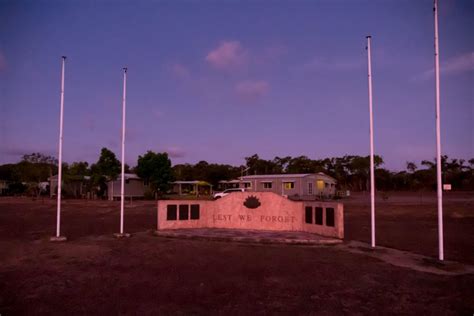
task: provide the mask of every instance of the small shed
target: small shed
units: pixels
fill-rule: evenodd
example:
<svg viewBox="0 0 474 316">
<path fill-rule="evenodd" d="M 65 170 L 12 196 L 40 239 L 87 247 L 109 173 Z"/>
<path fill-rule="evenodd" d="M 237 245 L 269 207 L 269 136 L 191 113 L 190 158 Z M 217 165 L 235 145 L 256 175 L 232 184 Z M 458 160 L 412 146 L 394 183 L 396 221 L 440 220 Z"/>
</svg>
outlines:
<svg viewBox="0 0 474 316">
<path fill-rule="evenodd" d="M 124 194 L 126 198 L 143 198 L 146 191 L 148 187 L 147 183 L 135 174 L 129 173 L 125 173 L 124 176 L 125 180 L 124 189 Z M 107 181 L 107 192 L 109 200 L 120 199 L 121 195 L 121 175 L 119 175 L 117 179 Z"/>
<path fill-rule="evenodd" d="M 68 175 L 63 175 L 61 191 L 64 196 L 75 198 L 85 198 L 88 191 L 88 183 L 91 177 L 87 176 L 78 175 L 74 176 Z M 49 183 L 50 197 L 53 197 L 57 195 L 58 187 L 58 175 L 55 175 L 48 178 Z"/>
</svg>

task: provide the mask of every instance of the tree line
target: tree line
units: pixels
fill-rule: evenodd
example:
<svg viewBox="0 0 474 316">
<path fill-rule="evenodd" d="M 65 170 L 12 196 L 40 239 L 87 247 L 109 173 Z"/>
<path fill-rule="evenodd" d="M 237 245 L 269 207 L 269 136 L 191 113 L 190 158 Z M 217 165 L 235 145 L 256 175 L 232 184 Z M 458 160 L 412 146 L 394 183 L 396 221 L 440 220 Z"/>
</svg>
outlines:
<svg viewBox="0 0 474 316">
<path fill-rule="evenodd" d="M 206 181 L 216 187 L 221 180 L 236 179 L 242 175 L 263 174 L 315 173 L 321 172 L 336 178 L 339 190 L 365 191 L 370 188 L 369 177 L 369 157 L 352 155 L 320 159 L 311 159 L 306 156 L 290 157 L 292 156 L 276 157 L 270 160 L 262 159 L 256 154 L 245 158 L 245 164 L 238 166 L 201 161 L 195 164 L 177 164 L 173 166 L 167 153 L 158 153 L 149 151 L 138 157 L 136 166 L 132 167 L 125 165 L 125 172 L 136 174 L 148 183 L 152 194 L 166 192 L 170 187 L 170 182 L 177 180 L 199 180 Z M 58 173 L 58 162 L 56 158 L 38 153 L 23 155 L 20 163 L 0 165 L 0 180 L 9 181 L 9 193 L 39 195 L 46 190 L 39 185 Z M 434 161 L 424 160 L 419 163 L 407 162 L 405 170 L 393 171 L 383 168 L 384 162 L 382 157 L 376 155 L 374 160 L 376 169 L 375 174 L 377 190 L 434 190 L 436 186 L 436 165 Z M 90 164 L 84 161 L 63 164 L 63 179 L 65 183 L 80 179 L 88 179 L 85 183 L 87 191 L 92 192 L 99 197 L 106 196 L 107 180 L 115 180 L 120 176 L 121 164 L 114 153 L 106 148 L 102 148 L 97 162 Z M 467 161 L 442 156 L 443 183 L 450 183 L 454 190 L 474 190 L 474 158 Z"/>
<path fill-rule="evenodd" d="M 33 195 L 48 194 L 49 190 L 53 190 L 56 188 L 47 188 L 40 185 L 58 173 L 58 161 L 53 157 L 37 153 L 31 153 L 23 156 L 20 162 L 13 164 L 8 164 L 0 165 L 0 180 L 5 180 L 9 182 L 9 194 L 24 194 Z M 104 197 L 106 194 L 108 181 L 117 179 L 121 172 L 121 164 L 114 153 L 107 148 L 102 148 L 97 162 L 90 165 L 85 161 L 74 162 L 70 164 L 66 163 L 62 163 L 62 177 L 63 183 L 68 183 L 79 180 L 84 183 L 86 191 L 90 192 L 99 197 Z M 155 153 L 149 150 L 146 154 L 138 157 L 137 165 L 133 168 L 125 164 L 125 173 L 135 173 L 140 177 L 150 183 L 151 190 L 156 191 L 162 191 L 166 190 L 170 182 L 174 179 L 171 167 L 171 161 L 168 157 L 167 153 Z"/>
<path fill-rule="evenodd" d="M 346 155 L 342 157 L 327 158 L 314 160 L 305 156 L 293 157 L 276 157 L 271 160 L 260 159 L 258 155 L 245 158 L 247 167 L 256 174 L 304 173 L 313 173 L 322 172 L 333 177 L 337 180 L 339 189 L 346 189 L 356 191 L 367 191 L 370 187 L 370 156 Z M 383 167 L 384 161 L 381 156 L 374 155 L 376 190 L 436 190 L 436 161 L 422 160 L 419 165 L 414 162 L 406 162 L 405 170 L 399 171 L 391 171 Z M 455 190 L 474 190 L 474 158 L 467 161 L 463 159 L 450 159 L 447 155 L 443 155 L 441 159 L 443 175 L 443 183 L 450 183 Z"/>
</svg>

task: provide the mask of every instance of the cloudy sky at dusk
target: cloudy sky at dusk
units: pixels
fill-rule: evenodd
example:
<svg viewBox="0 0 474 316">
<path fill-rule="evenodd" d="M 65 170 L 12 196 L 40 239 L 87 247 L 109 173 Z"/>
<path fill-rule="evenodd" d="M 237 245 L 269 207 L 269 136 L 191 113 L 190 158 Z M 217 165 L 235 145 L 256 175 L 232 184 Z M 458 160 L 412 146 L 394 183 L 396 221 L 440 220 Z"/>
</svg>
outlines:
<svg viewBox="0 0 474 316">
<path fill-rule="evenodd" d="M 203 160 L 219 163 L 244 164 L 244 157 L 257 153 L 264 159 L 287 155 L 320 158 L 350 154 L 367 155 L 369 150 L 366 35 L 372 34 L 375 136 L 376 153 L 383 156 L 389 169 L 403 169 L 406 161 L 432 159 L 435 155 L 435 120 L 433 58 L 433 20 L 432 1 L 125 1 L 0 1 L 0 163 L 15 162 L 25 153 L 40 152 L 57 156 L 61 55 L 67 55 L 65 101 L 64 158 L 68 162 L 83 160 L 94 162 L 103 146 L 120 153 L 122 67 L 128 66 L 126 162 L 135 166 L 137 156 L 148 150 L 169 152 L 174 164 Z M 474 1 L 440 0 L 441 107 L 443 154 L 459 158 L 474 158 L 474 35 Z"/>
</svg>

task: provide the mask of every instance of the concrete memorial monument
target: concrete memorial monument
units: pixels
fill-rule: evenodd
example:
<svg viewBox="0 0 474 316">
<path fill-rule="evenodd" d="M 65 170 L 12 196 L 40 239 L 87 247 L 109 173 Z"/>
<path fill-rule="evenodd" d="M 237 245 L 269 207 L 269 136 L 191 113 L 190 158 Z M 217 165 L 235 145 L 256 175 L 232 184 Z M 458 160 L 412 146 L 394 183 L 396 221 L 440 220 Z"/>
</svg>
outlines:
<svg viewBox="0 0 474 316">
<path fill-rule="evenodd" d="M 158 202 L 157 230 L 166 230 L 192 228 L 219 228 L 276 231 L 299 231 L 308 232 L 324 236 L 342 239 L 344 235 L 343 214 L 343 204 L 335 202 L 307 201 L 293 201 L 272 192 L 236 192 L 215 201 L 195 200 L 167 200 Z"/>
</svg>

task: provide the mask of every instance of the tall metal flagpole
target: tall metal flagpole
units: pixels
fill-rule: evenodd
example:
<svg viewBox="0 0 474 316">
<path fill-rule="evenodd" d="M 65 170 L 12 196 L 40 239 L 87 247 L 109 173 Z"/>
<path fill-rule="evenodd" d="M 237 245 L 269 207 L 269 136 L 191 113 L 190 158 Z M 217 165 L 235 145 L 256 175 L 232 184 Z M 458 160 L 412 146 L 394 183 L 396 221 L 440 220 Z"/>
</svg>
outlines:
<svg viewBox="0 0 474 316">
<path fill-rule="evenodd" d="M 62 56 L 61 86 L 60 91 L 60 128 L 59 137 L 58 172 L 57 197 L 57 213 L 56 232 L 56 236 L 51 239 L 53 241 L 63 241 L 67 239 L 65 237 L 61 237 L 60 232 L 61 205 L 61 198 L 62 176 L 62 153 L 63 131 L 63 125 L 64 103 L 64 91 L 65 69 L 65 64 L 66 56 Z"/>
<path fill-rule="evenodd" d="M 127 68 L 123 68 L 123 87 L 122 110 L 122 136 L 121 159 L 121 203 L 120 226 L 120 235 L 124 235 L 124 191 L 125 178 L 124 174 L 125 168 L 125 133 L 126 111 L 126 90 Z"/>
<path fill-rule="evenodd" d="M 434 11 L 435 51 L 435 78 L 436 112 L 436 151 L 437 173 L 437 193 L 438 215 L 438 227 L 439 249 L 439 260 L 444 260 L 443 223 L 443 206 L 442 199 L 443 195 L 442 190 L 442 182 L 441 169 L 442 165 L 441 156 L 440 124 L 440 93 L 439 62 L 438 23 L 438 0 L 434 0 L 434 6 L 433 11 Z"/>
<path fill-rule="evenodd" d="M 375 248 L 375 188 L 374 165 L 374 151 L 373 128 L 373 116 L 372 93 L 372 84 L 371 61 L 371 36 L 367 36 L 368 65 L 368 78 L 369 100 L 370 128 L 370 168 L 371 202 L 371 246 Z"/>
</svg>

